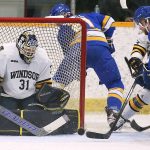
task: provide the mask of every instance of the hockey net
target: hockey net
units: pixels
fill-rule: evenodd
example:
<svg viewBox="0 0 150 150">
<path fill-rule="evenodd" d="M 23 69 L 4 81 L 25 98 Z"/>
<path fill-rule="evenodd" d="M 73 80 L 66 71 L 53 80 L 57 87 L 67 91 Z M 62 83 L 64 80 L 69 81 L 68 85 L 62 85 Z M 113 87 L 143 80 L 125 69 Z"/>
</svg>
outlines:
<svg viewBox="0 0 150 150">
<path fill-rule="evenodd" d="M 56 73 L 67 52 L 70 48 L 73 53 L 66 54 L 69 55 L 67 62 L 67 64 L 63 64 L 62 68 L 60 73 L 58 73 L 57 78 L 61 79 L 62 82 L 67 85 L 65 88 L 70 94 L 71 96 L 66 108 L 71 109 L 75 109 L 79 110 L 80 117 L 80 121 L 79 128 L 84 128 L 84 111 L 85 89 L 85 67 L 86 39 L 86 29 L 85 24 L 82 20 L 75 18 L 19 18 L 0 18 L 0 44 L 12 42 L 15 42 L 18 37 L 23 31 L 28 30 L 33 30 L 37 37 L 39 46 L 46 49 L 48 55 L 52 63 L 52 71 L 51 73 L 53 77 Z M 78 47 L 74 46 L 77 39 L 78 36 Z M 62 29 L 62 34 L 58 37 L 59 33 Z M 69 70 L 67 70 L 66 69 L 69 64 Z M 72 79 L 68 82 L 71 75 Z M 69 72 L 70 69 L 72 71 L 70 75 Z M 76 68 L 78 63 L 78 69 Z"/>
</svg>

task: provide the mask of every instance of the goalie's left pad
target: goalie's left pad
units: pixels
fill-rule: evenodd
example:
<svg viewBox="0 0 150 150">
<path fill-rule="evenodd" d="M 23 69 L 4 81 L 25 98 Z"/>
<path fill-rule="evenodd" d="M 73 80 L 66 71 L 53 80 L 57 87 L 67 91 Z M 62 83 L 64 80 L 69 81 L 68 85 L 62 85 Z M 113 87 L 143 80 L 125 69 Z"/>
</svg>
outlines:
<svg viewBox="0 0 150 150">
<path fill-rule="evenodd" d="M 13 110 L 13 112 L 17 114 L 19 116 L 27 120 L 33 124 L 40 128 L 42 128 L 46 126 L 50 123 L 52 123 L 52 122 L 60 117 L 65 114 L 69 117 L 70 121 L 63 125 L 62 126 L 51 133 L 48 135 L 55 135 L 68 134 L 72 134 L 76 133 L 78 129 L 79 119 L 79 114 L 77 110 L 69 109 L 64 109 L 60 110 Z M 9 120 L 0 115 L 0 135 L 12 135 L 29 136 L 33 135 L 33 134 L 22 128 L 17 125 Z"/>
<path fill-rule="evenodd" d="M 68 101 L 70 97 L 70 94 L 66 91 L 62 89 L 54 87 L 49 86 L 47 83 L 45 83 L 42 88 L 41 88 L 37 94 L 37 98 L 40 104 L 41 103 L 43 105 L 44 105 L 48 108 L 53 108 L 51 109 L 55 108 L 59 109 L 60 108 L 64 108 Z"/>
</svg>

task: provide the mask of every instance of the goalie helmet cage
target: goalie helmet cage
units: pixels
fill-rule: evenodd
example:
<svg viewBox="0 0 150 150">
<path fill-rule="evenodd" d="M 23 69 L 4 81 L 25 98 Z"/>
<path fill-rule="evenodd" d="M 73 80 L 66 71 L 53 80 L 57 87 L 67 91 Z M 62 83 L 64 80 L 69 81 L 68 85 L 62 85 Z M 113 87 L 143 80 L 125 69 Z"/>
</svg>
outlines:
<svg viewBox="0 0 150 150">
<path fill-rule="evenodd" d="M 16 42 L 16 40 L 21 33 L 26 30 L 32 30 L 34 31 L 36 36 L 37 36 L 39 46 L 44 48 L 45 49 L 46 49 L 48 55 L 52 63 L 52 76 L 55 76 L 54 75 L 58 69 L 64 58 L 64 55 L 68 55 L 69 54 L 64 54 L 70 49 L 74 52 L 78 49 L 81 51 L 73 54 L 76 55 L 81 55 L 77 57 L 71 56 L 73 57 L 69 56 L 70 60 L 67 61 L 70 63 L 63 65 L 64 72 L 60 72 L 67 78 L 71 75 L 67 73 L 67 70 L 65 73 L 65 66 L 71 66 L 73 67 L 68 69 L 72 72 L 71 76 L 74 75 L 77 77 L 72 77 L 72 81 L 65 89 L 71 94 L 69 102 L 66 107 L 69 108 L 74 109 L 74 108 L 79 110 L 79 129 L 84 129 L 84 125 L 85 103 L 85 88 L 86 66 L 86 27 L 85 22 L 78 18 L 0 18 L 0 44 L 12 42 Z M 78 70 L 76 67 L 76 63 L 80 64 Z M 61 32 L 62 29 L 62 33 L 61 36 L 58 36 L 58 32 Z M 76 58 L 80 58 L 76 60 L 74 60 Z M 77 41 L 78 44 L 74 44 L 77 42 L 76 41 Z M 58 43 L 58 39 L 59 37 L 59 41 Z M 77 46 L 73 46 L 75 45 L 79 45 Z"/>
</svg>

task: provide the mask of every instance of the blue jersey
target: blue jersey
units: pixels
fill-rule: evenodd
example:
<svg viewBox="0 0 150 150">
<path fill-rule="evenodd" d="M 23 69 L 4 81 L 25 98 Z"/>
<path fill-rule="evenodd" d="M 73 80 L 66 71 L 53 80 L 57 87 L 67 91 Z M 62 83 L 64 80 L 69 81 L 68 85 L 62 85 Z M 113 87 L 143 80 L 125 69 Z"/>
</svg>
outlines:
<svg viewBox="0 0 150 150">
<path fill-rule="evenodd" d="M 92 42 L 92 44 L 99 44 L 105 46 L 109 47 L 108 43 L 107 42 L 108 37 L 110 39 L 112 36 L 115 29 L 116 28 L 112 26 L 112 24 L 114 21 L 114 19 L 112 17 L 105 15 L 97 13 L 91 12 L 93 13 L 83 13 L 74 17 L 79 18 L 80 18 L 86 22 L 87 30 L 87 42 L 90 43 Z M 94 40 L 94 43 L 93 42 Z"/>
<path fill-rule="evenodd" d="M 114 49 L 108 44 L 107 39 L 111 40 L 114 30 L 116 29 L 112 25 L 114 21 L 115 20 L 111 17 L 106 15 L 95 13 L 84 13 L 76 16 L 72 16 L 72 18 L 80 18 L 86 22 L 87 30 L 87 40 L 86 47 L 87 45 L 86 56 L 86 68 L 93 68 L 99 79 L 107 88 L 108 89 L 108 93 L 107 104 L 109 108 L 120 110 L 123 93 L 124 86 L 121 80 L 120 71 L 119 73 L 118 67 L 114 59 L 111 55 L 111 54 L 116 49 Z M 73 28 L 72 28 L 68 26 L 61 26 L 60 29 L 58 36 L 58 40 L 64 53 L 64 58 L 58 68 L 54 76 L 53 75 L 53 80 L 58 83 L 60 83 L 66 86 L 75 80 L 80 80 L 80 51 L 81 33 L 80 31 L 76 32 L 74 32 Z M 64 50 L 65 48 L 63 48 L 63 44 L 68 44 L 68 48 L 66 48 L 68 50 Z M 66 36 L 70 33 L 73 35 L 67 40 Z M 64 71 L 67 72 L 67 76 L 63 73 Z M 66 32 L 66 27 L 68 32 Z"/>
</svg>

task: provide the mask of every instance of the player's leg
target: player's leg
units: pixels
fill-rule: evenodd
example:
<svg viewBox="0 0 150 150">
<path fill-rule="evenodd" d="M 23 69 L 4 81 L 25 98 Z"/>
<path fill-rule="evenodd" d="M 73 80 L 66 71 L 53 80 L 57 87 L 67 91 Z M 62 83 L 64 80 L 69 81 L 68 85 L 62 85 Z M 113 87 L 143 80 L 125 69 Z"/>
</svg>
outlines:
<svg viewBox="0 0 150 150">
<path fill-rule="evenodd" d="M 19 107 L 19 103 L 18 100 L 10 97 L 0 96 L 0 105 L 12 110 L 15 110 L 20 109 Z"/>
<path fill-rule="evenodd" d="M 132 99 L 130 99 L 129 103 L 127 105 L 124 110 L 122 114 L 122 118 L 118 121 L 117 126 L 118 128 L 124 124 L 126 120 L 132 117 L 135 113 L 140 112 L 142 108 L 146 105 L 150 104 L 150 79 L 149 75 L 150 71 L 150 60 L 148 64 L 144 65 L 143 74 L 144 86 L 142 90 Z"/>
<path fill-rule="evenodd" d="M 121 77 L 116 63 L 114 59 L 111 55 L 107 47 L 102 46 L 96 47 L 98 46 L 90 46 L 88 50 L 87 61 L 88 59 L 88 63 L 89 67 L 91 64 L 93 67 L 93 68 L 101 81 L 107 87 L 108 91 L 107 105 L 106 110 L 108 117 L 108 122 L 111 126 L 114 121 L 115 121 L 115 116 L 113 115 L 116 115 L 120 109 L 122 105 L 123 98 L 123 94 L 124 86 L 121 80 Z M 92 53 L 94 53 L 95 56 L 91 57 Z M 96 49 L 93 52 L 92 52 L 92 49 Z"/>
<path fill-rule="evenodd" d="M 34 94 L 26 98 L 21 100 L 21 109 L 24 110 L 43 110 L 43 109 L 42 105 L 39 105 L 39 102 L 37 100 L 36 94 Z"/>
<path fill-rule="evenodd" d="M 27 98 L 22 101 L 22 108 L 29 111 L 25 114 L 31 122 L 37 122 L 38 126 L 44 126 L 55 120 L 59 117 L 64 115 L 65 114 L 68 116 L 70 121 L 64 126 L 60 128 L 53 133 L 51 134 L 71 134 L 77 132 L 78 126 L 78 112 L 79 111 L 71 109 L 73 110 L 66 109 L 64 108 L 68 101 L 70 97 L 69 93 L 66 91 L 65 90 L 54 87 L 49 86 L 48 84 L 44 84 L 44 85 L 37 94 L 35 94 Z M 39 120 L 42 120 L 41 123 Z M 37 113 L 38 115 L 38 117 L 37 118 Z M 38 112 L 36 113 L 33 112 Z"/>
</svg>

